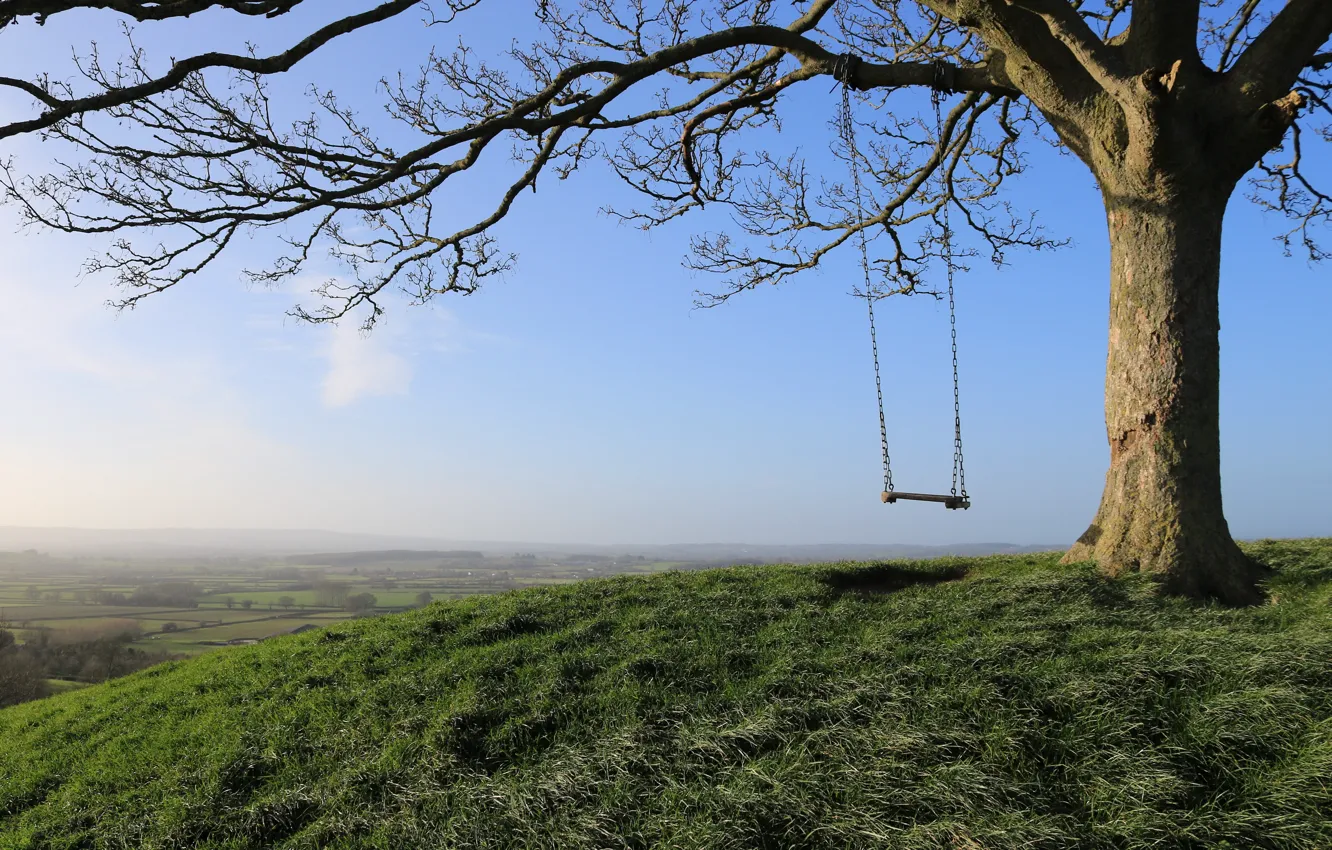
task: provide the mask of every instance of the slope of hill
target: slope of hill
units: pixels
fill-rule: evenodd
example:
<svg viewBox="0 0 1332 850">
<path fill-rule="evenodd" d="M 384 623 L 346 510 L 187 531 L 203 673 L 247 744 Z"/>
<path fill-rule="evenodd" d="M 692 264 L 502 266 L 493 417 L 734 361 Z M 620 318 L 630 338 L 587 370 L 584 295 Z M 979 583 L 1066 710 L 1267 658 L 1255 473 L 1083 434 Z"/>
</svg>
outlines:
<svg viewBox="0 0 1332 850">
<path fill-rule="evenodd" d="M 1237 611 L 1156 598 L 1142 578 L 1110 582 L 1048 554 L 871 566 L 757 567 L 612 579 L 435 605 L 407 614 L 356 622 L 154 669 L 114 682 L 0 712 L 0 848 L 406 848 L 921 848 L 1332 847 L 1332 539 L 1254 544 L 1250 550 L 1274 567 L 1271 604 Z"/>
</svg>

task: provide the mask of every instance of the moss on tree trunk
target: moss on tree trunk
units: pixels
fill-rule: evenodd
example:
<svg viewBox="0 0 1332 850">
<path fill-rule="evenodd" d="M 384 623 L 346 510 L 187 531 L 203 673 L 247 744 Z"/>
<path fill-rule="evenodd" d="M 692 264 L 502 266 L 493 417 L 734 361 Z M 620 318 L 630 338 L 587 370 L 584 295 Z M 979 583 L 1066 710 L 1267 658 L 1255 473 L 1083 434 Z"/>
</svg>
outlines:
<svg viewBox="0 0 1332 850">
<path fill-rule="evenodd" d="M 1222 510 L 1219 427 L 1219 322 L 1218 307 L 1221 230 L 1228 192 L 1169 192 L 1169 200 L 1155 201 L 1105 190 L 1111 246 L 1111 299 L 1105 406 L 1111 460 L 1100 507 L 1090 526 L 1065 556 L 1065 562 L 1093 559 L 1110 575 L 1141 571 L 1158 576 L 1167 592 L 1244 604 L 1259 601 L 1259 568 L 1243 554 L 1232 538 Z"/>
</svg>

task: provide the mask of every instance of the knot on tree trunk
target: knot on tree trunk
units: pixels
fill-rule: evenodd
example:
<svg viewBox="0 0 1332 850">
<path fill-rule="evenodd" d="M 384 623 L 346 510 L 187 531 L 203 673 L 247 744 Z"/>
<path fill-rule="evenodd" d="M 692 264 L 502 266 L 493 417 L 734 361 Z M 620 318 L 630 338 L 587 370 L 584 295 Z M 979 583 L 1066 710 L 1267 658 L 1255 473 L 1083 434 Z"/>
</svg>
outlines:
<svg viewBox="0 0 1332 850">
<path fill-rule="evenodd" d="M 1283 97 L 1262 105 L 1255 114 L 1258 125 L 1262 131 L 1275 137 L 1270 147 L 1275 147 L 1280 144 L 1286 133 L 1293 124 L 1306 103 L 1306 98 L 1303 93 L 1293 90 Z"/>
<path fill-rule="evenodd" d="M 1159 97 L 1174 91 L 1182 65 L 1182 60 L 1177 60 L 1168 68 L 1150 68 L 1139 75 L 1139 83 L 1147 94 Z"/>
</svg>

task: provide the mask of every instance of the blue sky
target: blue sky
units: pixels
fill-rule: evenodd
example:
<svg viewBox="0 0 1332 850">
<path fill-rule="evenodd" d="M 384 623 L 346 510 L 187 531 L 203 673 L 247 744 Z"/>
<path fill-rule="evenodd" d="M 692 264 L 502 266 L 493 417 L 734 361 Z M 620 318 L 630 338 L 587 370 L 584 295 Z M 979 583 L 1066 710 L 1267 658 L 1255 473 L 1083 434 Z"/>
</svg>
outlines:
<svg viewBox="0 0 1332 850">
<path fill-rule="evenodd" d="M 515 270 L 470 298 L 443 298 L 424 308 L 393 303 L 386 321 L 367 339 L 355 325 L 306 327 L 285 316 L 300 292 L 249 289 L 238 270 L 268 257 L 261 244 L 246 246 L 198 280 L 119 316 L 104 306 L 109 281 L 79 276 L 80 263 L 99 246 L 94 240 L 15 230 L 13 211 L 0 207 L 0 481 L 0 525 L 302 528 L 547 542 L 1068 542 L 1083 530 L 1098 504 L 1107 458 L 1102 409 L 1108 294 L 1105 221 L 1092 179 L 1077 161 L 1034 146 L 1030 170 L 1009 197 L 1074 244 L 1055 253 L 1013 253 L 1002 271 L 980 261 L 959 282 L 959 331 L 970 512 L 948 512 L 935 505 L 881 506 L 874 388 L 863 303 L 847 296 L 857 272 L 849 251 L 818 272 L 705 311 L 692 308 L 693 292 L 711 284 L 680 265 L 695 219 L 648 235 L 618 224 L 598 210 L 632 200 L 600 166 L 526 196 L 500 234 L 521 257 Z M 1232 530 L 1241 537 L 1332 534 L 1332 513 L 1320 499 L 1332 478 L 1328 269 L 1283 256 L 1273 237 L 1282 224 L 1236 196 L 1226 225 L 1222 293 L 1222 425 L 1225 498 Z M 934 301 L 890 300 L 880 308 L 881 333 L 911 355 L 884 363 L 896 482 L 901 489 L 947 490 L 951 452 L 951 408 L 946 307 Z M 432 39 L 450 47 L 462 28 L 426 30 L 411 18 L 338 46 L 281 84 L 293 90 L 312 78 L 372 105 L 375 79 L 422 58 Z M 309 12 L 277 25 L 202 17 L 192 26 L 142 27 L 137 37 L 155 57 L 252 40 L 263 50 L 280 47 L 317 14 Z M 99 15 L 6 36 L 0 75 L 29 76 L 36 59 L 97 38 L 108 52 L 119 43 Z M 785 136 L 804 146 L 825 145 L 837 96 L 815 83 L 793 101 Z M 508 42 L 527 5 L 494 1 L 464 20 L 468 39 L 489 48 Z M 55 151 L 24 139 L 3 151 L 34 167 Z"/>
</svg>

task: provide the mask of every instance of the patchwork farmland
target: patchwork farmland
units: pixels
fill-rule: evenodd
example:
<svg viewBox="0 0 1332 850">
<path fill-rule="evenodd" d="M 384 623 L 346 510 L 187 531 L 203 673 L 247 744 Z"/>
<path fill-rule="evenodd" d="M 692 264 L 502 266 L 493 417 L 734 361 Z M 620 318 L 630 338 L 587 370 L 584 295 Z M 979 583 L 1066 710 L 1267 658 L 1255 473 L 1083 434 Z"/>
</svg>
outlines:
<svg viewBox="0 0 1332 850">
<path fill-rule="evenodd" d="M 11 631 L 20 642 L 38 641 L 76 642 L 115 636 L 142 652 L 175 656 L 194 655 L 349 619 L 407 610 L 437 600 L 498 593 L 518 588 L 567 584 L 585 578 L 624 573 L 644 574 L 706 565 L 693 562 L 650 561 L 640 557 L 496 555 L 473 551 L 328 553 L 281 558 L 157 559 L 63 558 L 29 552 L 0 552 L 0 629 Z"/>
</svg>

